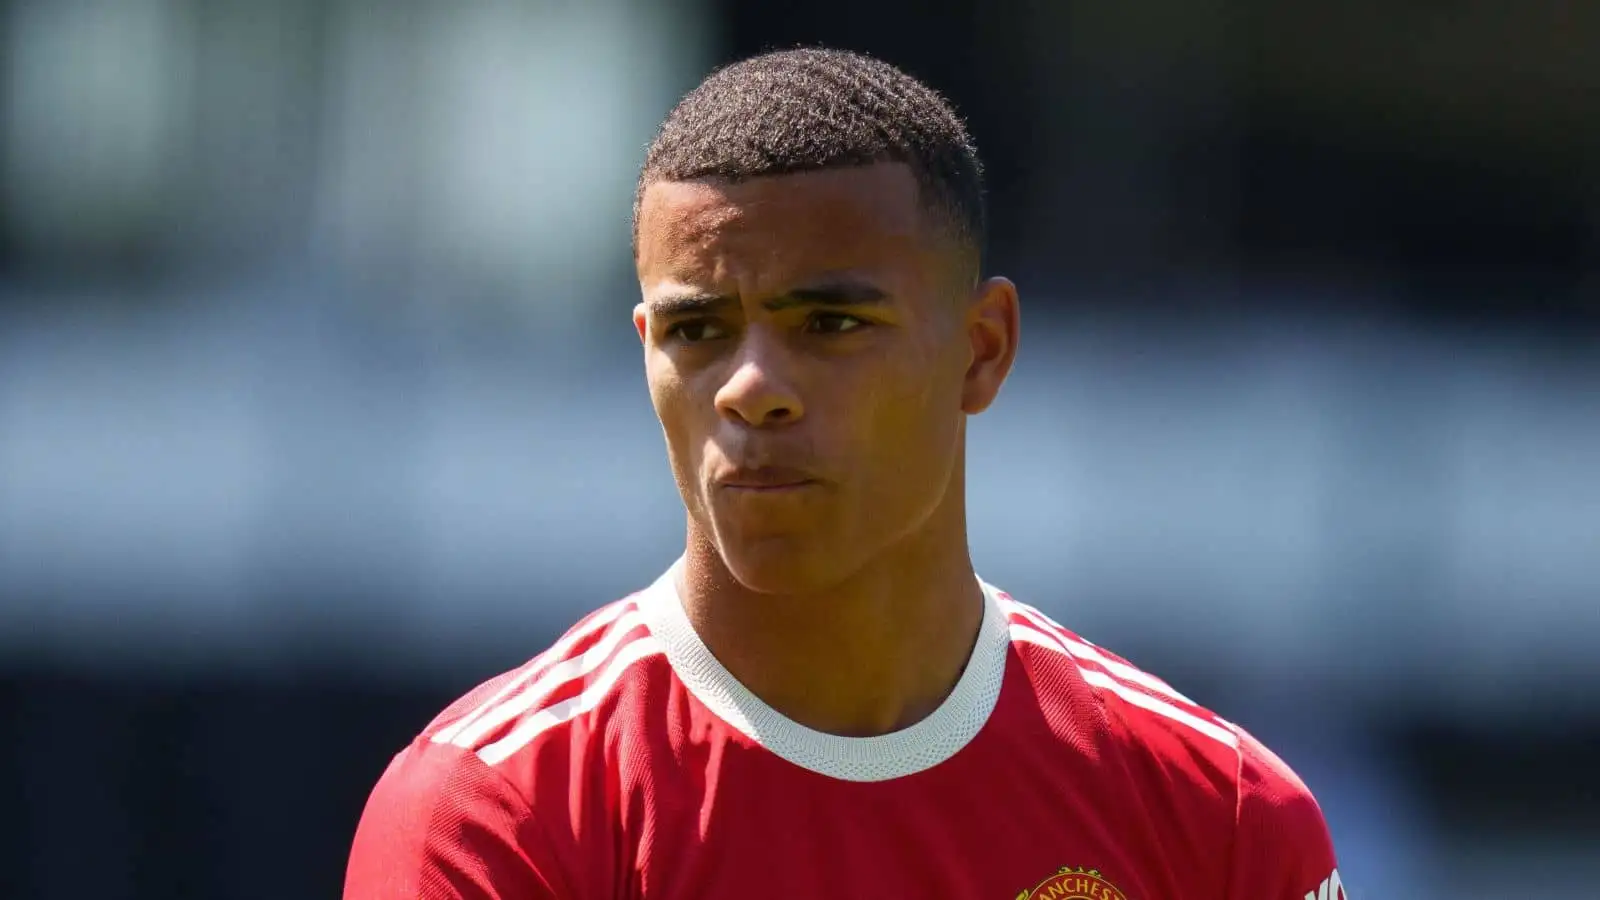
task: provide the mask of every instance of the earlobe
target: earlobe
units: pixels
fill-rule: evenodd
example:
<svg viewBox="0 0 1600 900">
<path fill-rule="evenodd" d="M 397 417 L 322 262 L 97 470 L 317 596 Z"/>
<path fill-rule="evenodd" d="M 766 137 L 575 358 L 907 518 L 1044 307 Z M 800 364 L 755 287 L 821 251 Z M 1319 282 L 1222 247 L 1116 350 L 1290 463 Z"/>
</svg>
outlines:
<svg viewBox="0 0 1600 900">
<path fill-rule="evenodd" d="M 1020 303 L 1015 285 L 1006 278 L 991 278 L 976 286 L 974 299 L 968 311 L 967 332 L 970 343 L 971 360 L 963 389 L 962 410 L 970 415 L 981 413 L 995 400 L 1014 363 L 1020 328 Z"/>
</svg>

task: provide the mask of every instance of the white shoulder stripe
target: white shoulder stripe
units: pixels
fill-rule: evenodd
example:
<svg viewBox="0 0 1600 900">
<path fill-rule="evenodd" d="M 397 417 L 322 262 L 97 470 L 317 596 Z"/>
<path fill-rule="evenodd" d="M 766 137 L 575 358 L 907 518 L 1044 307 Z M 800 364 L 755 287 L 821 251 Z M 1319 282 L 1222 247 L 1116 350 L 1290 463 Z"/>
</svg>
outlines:
<svg viewBox="0 0 1600 900">
<path fill-rule="evenodd" d="M 1232 748 L 1238 748 L 1238 739 L 1233 731 L 1130 687 L 1107 673 L 1078 666 L 1079 671 L 1087 682 L 1093 686 L 1112 691 L 1126 702 L 1183 724 Z M 1046 634 L 1026 625 L 1012 624 L 1009 632 L 1014 641 L 1022 641 L 1044 647 L 1072 658 L 1057 635 Z"/>
<path fill-rule="evenodd" d="M 1125 663 L 1108 658 L 1092 645 L 1080 639 L 1074 639 L 1065 628 L 1035 608 L 1009 597 L 1002 598 L 1002 607 L 1008 611 L 1022 616 L 1060 641 L 1064 650 L 1071 655 L 1096 664 L 1122 679 L 1142 686 L 1158 693 L 1192 706 L 1198 705 L 1157 677 Z"/>
<path fill-rule="evenodd" d="M 564 657 L 575 644 L 614 621 L 634 605 L 629 601 L 621 601 L 599 611 L 586 621 L 582 622 L 530 662 L 521 673 L 509 680 L 490 697 L 470 713 L 436 733 L 431 740 L 438 743 L 450 743 L 479 717 L 546 669 L 551 661 Z"/>
<path fill-rule="evenodd" d="M 593 709 L 608 695 L 625 671 L 638 661 L 665 652 L 657 638 L 646 635 L 631 641 L 618 652 L 604 668 L 603 674 L 579 694 L 540 710 L 517 724 L 510 733 L 477 751 L 477 755 L 487 764 L 494 765 L 504 760 L 531 742 L 542 733 Z"/>
<path fill-rule="evenodd" d="M 604 665 L 617 649 L 643 621 L 639 610 L 631 607 L 616 619 L 605 636 L 579 655 L 565 659 L 549 667 L 523 691 L 486 710 L 468 727 L 460 729 L 449 741 L 436 736 L 434 742 L 449 743 L 467 749 L 473 749 L 489 734 L 540 705 L 560 685 L 587 676 Z"/>
</svg>

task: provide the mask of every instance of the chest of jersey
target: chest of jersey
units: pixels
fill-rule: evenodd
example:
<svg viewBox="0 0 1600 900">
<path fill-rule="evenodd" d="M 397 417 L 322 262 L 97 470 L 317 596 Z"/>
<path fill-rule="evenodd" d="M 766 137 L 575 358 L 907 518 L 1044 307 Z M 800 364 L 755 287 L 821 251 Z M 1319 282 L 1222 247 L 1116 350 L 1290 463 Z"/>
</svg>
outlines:
<svg viewBox="0 0 1600 900">
<path fill-rule="evenodd" d="M 936 794 L 905 790 L 863 791 L 762 792 L 757 796 L 729 800 L 742 806 L 736 813 L 713 808 L 701 829 L 657 823 L 653 838 L 640 857 L 633 896 L 655 900 L 716 900 L 756 896 L 782 898 L 917 897 L 988 898 L 992 899 L 1092 897 L 1096 900 L 1153 896 L 1146 882 L 1151 878 L 1136 845 L 1065 798 L 1034 797 L 1028 802 L 990 796 L 977 789 Z M 1073 884 L 1047 885 L 1063 868 L 1093 870 Z"/>
<path fill-rule="evenodd" d="M 1047 741 L 1031 744 L 997 728 L 949 760 L 919 773 L 882 781 L 848 781 L 813 773 L 755 748 L 726 748 L 701 776 L 676 784 L 661 778 L 628 806 L 621 896 L 643 900 L 731 900 L 735 898 L 993 898 L 999 900 L 1151 900 L 1215 895 L 1225 876 L 1204 860 L 1206 836 L 1186 830 L 1185 817 L 1139 788 L 1120 760 Z"/>
</svg>

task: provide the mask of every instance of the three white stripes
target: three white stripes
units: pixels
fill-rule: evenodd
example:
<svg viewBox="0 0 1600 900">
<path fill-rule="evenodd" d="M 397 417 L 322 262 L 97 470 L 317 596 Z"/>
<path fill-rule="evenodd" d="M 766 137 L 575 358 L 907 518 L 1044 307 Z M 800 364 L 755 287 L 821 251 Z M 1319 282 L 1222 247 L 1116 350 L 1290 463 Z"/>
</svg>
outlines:
<svg viewBox="0 0 1600 900">
<path fill-rule="evenodd" d="M 1133 688 L 1106 673 L 1079 666 L 1079 672 L 1089 684 L 1111 691 L 1128 703 L 1179 722 L 1230 747 L 1237 747 L 1237 736 L 1230 730 Z M 1013 624 L 1009 627 L 1012 640 L 1030 643 L 1059 652 L 1066 652 L 1054 635 L 1047 635 L 1028 625 Z"/>
<path fill-rule="evenodd" d="M 1230 747 L 1238 748 L 1237 733 L 1218 720 L 1212 721 L 1129 686 L 1130 682 L 1163 696 L 1198 708 L 1197 704 L 1156 677 L 1125 663 L 1110 659 L 1086 641 L 1073 639 L 1065 629 L 1038 610 L 1002 594 L 1002 609 L 1026 619 L 1029 624 L 1012 624 L 1009 629 L 1013 640 L 1031 643 L 1101 667 L 1104 672 L 1078 665 L 1078 669 L 1088 683 L 1114 693 L 1128 703 L 1181 723 Z"/>
<path fill-rule="evenodd" d="M 491 764 L 504 759 L 545 730 L 596 707 L 629 664 L 663 650 L 655 638 L 636 632 L 644 618 L 632 603 L 620 603 L 601 612 L 570 633 L 471 714 L 434 734 L 432 741 L 472 749 L 493 732 L 534 710 L 561 686 L 605 668 L 600 679 L 575 696 L 538 710 L 499 739 L 477 750 L 478 756 Z M 560 660 L 575 644 L 603 629 L 608 630 L 600 640 L 580 654 Z M 540 665 L 550 659 L 560 659 L 550 666 Z M 513 693 L 525 685 L 521 693 Z"/>
<path fill-rule="evenodd" d="M 655 637 L 643 636 L 632 641 L 622 648 L 606 667 L 603 675 L 577 695 L 540 710 L 522 721 L 505 736 L 479 749 L 476 754 L 485 762 L 491 765 L 497 764 L 528 744 L 546 730 L 592 710 L 606 697 L 625 671 L 637 661 L 664 651 Z"/>
<path fill-rule="evenodd" d="M 1065 628 L 1035 608 L 1008 597 L 1002 601 L 1002 609 L 1019 614 L 1058 640 L 1063 650 L 1070 656 L 1093 663 L 1122 679 L 1139 685 L 1192 706 L 1198 705 L 1160 679 L 1130 665 L 1106 657 L 1097 648 L 1085 641 L 1073 639 Z"/>
</svg>

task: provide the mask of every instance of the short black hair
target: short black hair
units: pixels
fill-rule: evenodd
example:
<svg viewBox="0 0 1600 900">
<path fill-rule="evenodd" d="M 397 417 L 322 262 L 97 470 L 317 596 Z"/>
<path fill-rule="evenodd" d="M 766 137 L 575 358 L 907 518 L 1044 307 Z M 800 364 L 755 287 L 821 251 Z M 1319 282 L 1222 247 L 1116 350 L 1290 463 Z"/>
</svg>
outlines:
<svg viewBox="0 0 1600 900">
<path fill-rule="evenodd" d="M 801 48 L 764 53 L 718 69 L 681 100 L 667 116 L 647 150 L 634 197 L 633 230 L 637 246 L 640 205 L 645 191 L 654 182 L 716 177 L 734 180 L 888 162 L 907 164 L 917 180 L 922 199 L 979 258 L 985 249 L 987 226 L 982 167 L 969 131 L 950 103 L 931 87 L 884 61 L 856 52 L 819 48 Z"/>
</svg>

